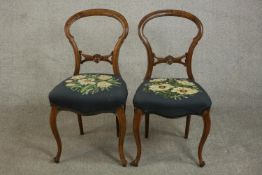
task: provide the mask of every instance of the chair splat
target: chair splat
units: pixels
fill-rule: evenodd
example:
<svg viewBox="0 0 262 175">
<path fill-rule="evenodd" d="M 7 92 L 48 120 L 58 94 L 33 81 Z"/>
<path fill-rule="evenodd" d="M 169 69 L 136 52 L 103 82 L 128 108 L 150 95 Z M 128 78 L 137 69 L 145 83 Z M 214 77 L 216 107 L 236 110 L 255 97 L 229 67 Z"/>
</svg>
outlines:
<svg viewBox="0 0 262 175">
<path fill-rule="evenodd" d="M 111 64 L 112 66 L 113 61 L 112 63 L 113 50 L 110 54 L 106 55 L 97 54 L 91 55 L 82 53 L 82 51 L 79 51 L 79 53 L 84 59 L 81 58 L 81 59 L 80 63 L 83 64 L 83 63 L 88 61 L 92 61 L 96 63 L 99 63 L 101 61 L 107 62 Z"/>
<path fill-rule="evenodd" d="M 158 64 L 165 63 L 170 65 L 174 63 L 178 63 L 183 65 L 186 66 L 187 66 L 186 62 L 187 54 L 186 52 L 184 55 L 177 57 L 175 57 L 171 55 L 169 55 L 165 57 L 159 57 L 154 54 L 156 53 L 153 53 L 154 62 L 153 65 L 154 66 Z"/>
</svg>

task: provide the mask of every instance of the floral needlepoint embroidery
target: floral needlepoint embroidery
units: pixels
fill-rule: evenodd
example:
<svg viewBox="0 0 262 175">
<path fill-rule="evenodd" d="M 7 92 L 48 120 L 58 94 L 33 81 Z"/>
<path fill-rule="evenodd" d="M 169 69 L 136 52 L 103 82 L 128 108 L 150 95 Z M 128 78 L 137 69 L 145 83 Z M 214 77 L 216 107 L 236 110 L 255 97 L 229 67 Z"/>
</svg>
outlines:
<svg viewBox="0 0 262 175">
<path fill-rule="evenodd" d="M 112 78 L 111 76 L 107 75 L 102 75 L 98 76 L 98 79 L 103 80 L 108 80 Z"/>
<path fill-rule="evenodd" d="M 152 92 L 156 94 L 160 95 L 165 98 L 168 98 L 176 100 L 180 100 L 184 98 L 187 98 L 201 92 L 199 88 L 197 87 L 195 83 L 190 81 L 186 79 L 179 79 L 169 78 L 167 79 L 152 79 L 148 81 L 149 82 L 144 85 L 144 91 L 147 92 Z"/>
<path fill-rule="evenodd" d="M 113 87 L 116 86 L 118 86 L 122 83 L 115 77 L 110 75 L 94 74 L 84 74 L 82 75 L 78 75 L 74 76 L 69 79 L 65 81 L 65 86 L 69 88 L 74 91 L 76 91 L 82 94 L 83 95 L 89 94 L 93 94 L 97 93 L 101 91 L 108 90 Z"/>
<path fill-rule="evenodd" d="M 153 84 L 149 86 L 149 89 L 153 91 L 166 91 L 172 88 L 173 88 L 173 86 L 169 84 Z"/>
<path fill-rule="evenodd" d="M 197 93 L 198 91 L 198 90 L 190 88 L 184 87 L 177 87 L 179 88 L 175 88 L 170 92 L 173 92 L 183 95 L 183 94 L 187 95 L 191 95 Z"/>
<path fill-rule="evenodd" d="M 102 88 L 107 88 L 111 86 L 112 86 L 112 84 L 105 81 L 102 81 L 97 83 L 97 87 Z"/>
<path fill-rule="evenodd" d="M 149 81 L 153 83 L 156 82 L 162 82 L 168 80 L 166 79 L 152 79 Z"/>
</svg>

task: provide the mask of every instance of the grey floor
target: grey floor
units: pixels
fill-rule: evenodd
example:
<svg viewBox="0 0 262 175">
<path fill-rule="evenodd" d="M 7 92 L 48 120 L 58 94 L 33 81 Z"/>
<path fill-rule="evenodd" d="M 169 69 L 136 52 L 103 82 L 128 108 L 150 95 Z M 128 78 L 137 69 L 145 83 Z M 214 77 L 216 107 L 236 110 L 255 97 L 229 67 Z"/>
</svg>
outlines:
<svg viewBox="0 0 262 175">
<path fill-rule="evenodd" d="M 62 153 L 61 162 L 58 164 L 53 163 L 52 159 L 56 152 L 56 145 L 49 127 L 49 107 L 30 107 L 20 106 L 15 109 L 7 108 L 1 109 L 0 128 L 1 145 L 0 154 L 0 174 L 64 174 L 142 174 L 205 174 L 228 175 L 241 174 L 245 175 L 250 174 L 261 174 L 262 168 L 262 148 L 262 140 L 261 115 L 262 109 L 241 109 L 218 106 L 213 109 L 212 114 L 212 128 L 204 150 L 204 158 L 207 164 L 204 168 L 200 168 L 196 165 L 197 157 L 197 148 L 202 130 L 202 120 L 196 116 L 192 118 L 192 122 L 189 139 L 185 141 L 183 134 L 185 123 L 185 118 L 174 120 L 163 119 L 157 116 L 153 116 L 151 120 L 150 133 L 149 139 L 142 138 L 143 151 L 141 161 L 139 167 L 121 167 L 118 160 L 117 141 L 114 116 L 109 114 L 89 117 L 85 117 L 83 121 L 84 123 L 85 135 L 80 137 L 76 116 L 72 113 L 62 111 L 59 115 L 58 124 L 64 148 Z M 128 107 L 127 114 L 128 126 L 127 135 L 125 141 L 125 151 L 127 159 L 130 162 L 135 156 L 135 146 L 133 136 L 131 130 L 131 125 L 133 112 L 131 107 Z"/>
</svg>

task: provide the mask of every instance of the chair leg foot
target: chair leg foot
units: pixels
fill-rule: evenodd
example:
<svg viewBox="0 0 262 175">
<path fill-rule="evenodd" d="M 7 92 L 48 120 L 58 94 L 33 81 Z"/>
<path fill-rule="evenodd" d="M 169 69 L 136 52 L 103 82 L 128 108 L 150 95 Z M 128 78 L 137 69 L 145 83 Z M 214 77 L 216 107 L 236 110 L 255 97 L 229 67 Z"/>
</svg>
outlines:
<svg viewBox="0 0 262 175">
<path fill-rule="evenodd" d="M 121 163 L 123 167 L 126 167 L 128 162 L 125 160 L 124 159 Z"/>
<path fill-rule="evenodd" d="M 138 166 L 141 155 L 141 147 L 140 130 L 140 125 L 143 112 L 139 109 L 135 108 L 134 112 L 133 127 L 133 131 L 136 143 L 137 149 L 137 154 L 135 160 L 134 159 L 131 163 L 132 166 Z"/>
<path fill-rule="evenodd" d="M 118 144 L 119 154 L 122 166 L 124 166 L 124 168 L 127 164 L 127 162 L 125 158 L 124 149 L 124 141 L 126 130 L 126 120 L 125 111 L 124 107 L 121 107 L 117 109 L 117 113 L 116 115 L 118 120 L 119 126 L 119 142 Z"/>
<path fill-rule="evenodd" d="M 199 165 L 200 167 L 204 167 L 205 166 L 205 162 L 203 160 L 202 155 L 202 151 L 206 140 L 208 136 L 210 131 L 211 123 L 210 117 L 209 110 L 208 110 L 204 112 L 202 117 L 203 119 L 204 126 L 202 136 L 199 144 L 198 151 Z"/>
<path fill-rule="evenodd" d="M 50 126 L 53 134 L 57 143 L 57 150 L 58 148 L 56 156 L 54 159 L 55 162 L 58 163 L 59 163 L 62 150 L 62 144 L 60 136 L 58 131 L 56 122 L 57 114 L 58 112 L 56 107 L 54 106 L 52 106 L 50 116 Z"/>
<path fill-rule="evenodd" d="M 204 167 L 205 166 L 205 162 L 203 161 L 199 163 L 199 167 Z"/>
<path fill-rule="evenodd" d="M 137 167 L 138 165 L 138 161 L 137 160 L 133 160 L 130 164 L 132 166 L 133 166 Z"/>
<path fill-rule="evenodd" d="M 54 161 L 55 163 L 59 163 L 60 162 L 59 158 L 55 157 L 54 156 Z"/>
</svg>

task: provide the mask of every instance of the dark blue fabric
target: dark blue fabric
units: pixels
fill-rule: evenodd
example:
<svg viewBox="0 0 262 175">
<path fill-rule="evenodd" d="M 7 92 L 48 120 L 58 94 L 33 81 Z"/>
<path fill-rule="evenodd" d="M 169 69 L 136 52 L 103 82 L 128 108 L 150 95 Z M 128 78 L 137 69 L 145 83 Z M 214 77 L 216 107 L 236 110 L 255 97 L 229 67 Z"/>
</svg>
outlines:
<svg viewBox="0 0 262 175">
<path fill-rule="evenodd" d="M 93 94 L 83 95 L 79 92 L 73 91 L 69 88 L 65 86 L 65 82 L 67 79 L 63 81 L 54 88 L 49 94 L 49 100 L 51 104 L 51 105 L 55 105 L 61 108 L 73 111 L 79 113 L 83 115 L 92 115 L 102 113 L 115 113 L 117 108 L 121 106 L 126 104 L 126 101 L 128 93 L 127 89 L 126 84 L 122 78 L 121 77 L 112 75 L 113 76 L 117 78 L 118 78 L 121 83 L 119 86 L 115 86 L 108 90 L 101 91 L 97 93 Z"/>
<path fill-rule="evenodd" d="M 198 83 L 194 82 L 199 88 L 201 92 L 189 97 L 190 98 L 186 98 L 179 100 L 177 100 L 165 98 L 159 95 L 152 92 L 147 92 L 143 91 L 145 83 L 149 82 L 148 81 L 148 79 L 141 84 L 137 90 L 135 95 L 133 101 L 134 106 L 142 110 L 146 113 L 152 113 L 157 114 L 164 117 L 171 118 L 183 117 L 182 116 L 193 114 L 191 115 L 202 115 L 203 111 L 210 108 L 212 103 L 210 98 L 206 92 Z"/>
</svg>

